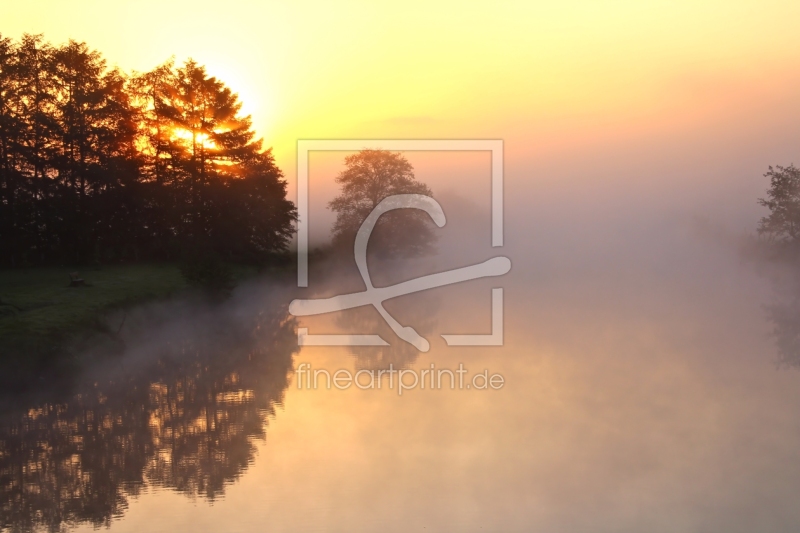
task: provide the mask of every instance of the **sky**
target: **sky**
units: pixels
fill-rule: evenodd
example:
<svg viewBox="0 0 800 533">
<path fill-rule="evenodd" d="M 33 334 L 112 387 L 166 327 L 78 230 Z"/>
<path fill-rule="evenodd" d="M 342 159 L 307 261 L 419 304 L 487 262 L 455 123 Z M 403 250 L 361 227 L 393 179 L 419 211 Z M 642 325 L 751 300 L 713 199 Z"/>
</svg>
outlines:
<svg viewBox="0 0 800 533">
<path fill-rule="evenodd" d="M 736 239 L 755 230 L 768 182 L 763 176 L 769 165 L 800 164 L 800 3 L 795 0 L 563 0 L 512 2 L 269 2 L 0 0 L 0 33 L 11 38 L 38 32 L 54 43 L 83 40 L 125 71 L 146 71 L 170 58 L 193 58 L 237 92 L 288 179 L 292 199 L 298 139 L 502 139 L 504 143 L 506 248 L 514 266 L 506 281 L 507 347 L 488 363 L 515 378 L 519 393 L 504 404 L 461 405 L 462 395 L 395 405 L 396 412 L 374 401 L 342 407 L 348 397 L 287 395 L 286 409 L 270 427 L 268 452 L 214 508 L 186 499 L 185 508 L 158 492 L 157 507 L 134 505 L 119 530 L 138 531 L 156 515 L 178 518 L 172 530 L 215 525 L 226 505 L 236 517 L 294 532 L 298 520 L 319 516 L 316 505 L 362 526 L 402 495 L 414 504 L 404 518 L 451 509 L 463 518 L 463 500 L 479 510 L 506 497 L 510 519 L 530 512 L 531 495 L 542 495 L 540 530 L 553 531 L 579 516 L 573 511 L 591 501 L 598 511 L 581 515 L 590 527 L 623 530 L 617 511 L 633 524 L 629 531 L 689 529 L 767 531 L 785 529 L 784 517 L 793 517 L 797 460 L 796 373 L 778 373 L 763 309 L 772 290 L 736 254 Z M 485 154 L 408 156 L 438 198 L 469 197 L 461 220 L 488 207 L 488 160 Z M 440 269 L 470 264 L 502 252 L 490 248 L 487 229 L 452 217 L 453 227 L 470 238 L 441 240 L 448 248 Z M 311 156 L 311 213 L 324 210 L 340 155 L 316 154 Z M 400 479 L 405 463 L 386 459 L 383 449 L 421 468 L 413 484 L 393 483 L 388 492 L 363 480 Z M 492 482 L 481 486 L 461 481 L 463 454 L 480 452 L 494 459 L 469 462 Z M 456 300 L 458 313 L 438 313 L 458 331 L 472 305 Z M 416 420 L 422 414 L 431 426 L 398 425 L 395 434 L 386 428 L 397 420 Z M 441 434 L 448 446 L 469 442 L 487 449 L 442 447 Z M 429 480 L 460 480 L 452 485 L 420 485 Z M 462 499 L 439 498 L 450 491 L 470 493 Z M 661 529 L 643 521 L 654 517 L 664 524 Z"/>
<path fill-rule="evenodd" d="M 760 178 L 768 164 L 789 164 L 796 146 L 800 71 L 800 36 L 794 25 L 800 17 L 800 2 L 752 0 L 451 2 L 279 2 L 229 0 L 223 3 L 143 0 L 132 2 L 34 0 L 22 3 L 3 0 L 0 34 L 16 38 L 25 33 L 41 33 L 53 43 L 83 40 L 125 71 L 146 71 L 174 56 L 179 62 L 192 57 L 235 90 L 291 183 L 294 179 L 296 140 L 322 138 L 501 138 L 505 144 L 507 182 L 522 196 L 569 184 L 599 188 L 612 184 L 635 184 L 650 194 L 662 194 L 667 186 L 677 195 L 684 186 L 700 190 L 728 180 L 727 191 L 738 190 L 751 201 L 765 186 Z M 615 185 L 609 196 L 620 196 L 623 189 Z"/>
</svg>

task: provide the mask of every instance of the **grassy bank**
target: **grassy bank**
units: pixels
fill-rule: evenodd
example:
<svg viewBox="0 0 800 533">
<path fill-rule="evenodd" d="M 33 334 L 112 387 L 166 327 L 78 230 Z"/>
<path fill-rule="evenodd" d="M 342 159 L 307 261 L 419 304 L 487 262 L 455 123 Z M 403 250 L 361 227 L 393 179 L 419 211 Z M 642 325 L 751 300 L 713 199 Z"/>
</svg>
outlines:
<svg viewBox="0 0 800 533">
<path fill-rule="evenodd" d="M 85 280 L 85 287 L 69 287 L 71 269 L 55 268 L 0 271 L 0 346 L 7 345 L 13 340 L 36 339 L 43 343 L 62 340 L 71 333 L 92 325 L 99 314 L 110 308 L 166 297 L 185 288 L 186 284 L 176 266 L 168 264 L 164 265 L 136 265 L 107 267 L 95 270 L 80 271 L 80 277 Z"/>
<path fill-rule="evenodd" d="M 70 287 L 70 268 L 41 268 L 14 270 L 0 270 L 0 370 L 6 378 L 23 379 L 41 371 L 44 366 L 53 366 L 52 358 L 57 357 L 72 340 L 101 331 L 101 316 L 111 309 L 129 306 L 147 301 L 166 298 L 188 287 L 176 264 L 149 264 L 116 266 L 79 270 L 80 277 L 86 281 L 84 286 Z"/>
</svg>

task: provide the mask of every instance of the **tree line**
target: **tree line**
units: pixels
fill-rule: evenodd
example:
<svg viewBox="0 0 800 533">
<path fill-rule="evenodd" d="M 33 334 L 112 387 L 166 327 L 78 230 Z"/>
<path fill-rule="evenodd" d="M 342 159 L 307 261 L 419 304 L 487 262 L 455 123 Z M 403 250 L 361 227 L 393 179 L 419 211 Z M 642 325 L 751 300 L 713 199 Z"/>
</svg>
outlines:
<svg viewBox="0 0 800 533">
<path fill-rule="evenodd" d="M 286 184 L 270 150 L 264 150 L 253 129 L 250 116 L 242 116 L 239 97 L 192 59 L 178 66 L 172 59 L 148 72 L 127 74 L 108 66 L 101 54 L 79 41 L 54 46 L 37 35 L 25 35 L 17 41 L 0 36 L 0 267 L 151 260 L 182 260 L 199 254 L 234 261 L 259 262 L 287 246 L 296 216 L 294 205 L 286 199 Z"/>
</svg>

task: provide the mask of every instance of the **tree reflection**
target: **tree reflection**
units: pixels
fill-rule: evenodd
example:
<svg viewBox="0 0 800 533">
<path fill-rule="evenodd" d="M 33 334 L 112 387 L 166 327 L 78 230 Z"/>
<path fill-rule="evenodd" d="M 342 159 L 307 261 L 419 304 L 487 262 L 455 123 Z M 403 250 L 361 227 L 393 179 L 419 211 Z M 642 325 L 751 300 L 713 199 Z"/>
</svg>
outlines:
<svg viewBox="0 0 800 533">
<path fill-rule="evenodd" d="M 254 459 L 255 439 L 264 439 L 267 421 L 281 402 L 293 368 L 292 357 L 296 349 L 295 323 L 280 314 L 263 314 L 245 325 L 229 320 L 203 322 L 161 346 L 156 363 L 135 375 L 118 376 L 80 388 L 78 393 L 60 402 L 49 402 L 8 411 L 0 419 L 0 528 L 11 531 L 58 530 L 83 522 L 101 527 L 126 511 L 129 498 L 137 495 L 148 485 L 160 486 L 212 500 L 222 494 L 226 485 L 237 479 Z"/>
<path fill-rule="evenodd" d="M 337 327 L 346 332 L 377 334 L 391 345 L 385 346 L 351 346 L 350 351 L 356 358 L 356 367 L 360 369 L 378 370 L 387 369 L 391 366 L 396 369 L 408 367 L 415 362 L 420 353 L 416 347 L 398 338 L 381 316 L 372 306 L 364 306 L 339 313 L 335 321 Z M 387 301 L 384 306 L 401 324 L 411 326 L 422 336 L 429 339 L 437 324 L 436 315 L 439 304 L 438 298 L 431 291 L 414 294 L 412 300 Z"/>
<path fill-rule="evenodd" d="M 774 304 L 767 307 L 767 315 L 773 327 L 773 335 L 775 339 L 778 357 L 777 361 L 779 365 L 784 366 L 800 368 L 800 295 L 794 295 L 792 299 L 787 303 Z"/>
</svg>

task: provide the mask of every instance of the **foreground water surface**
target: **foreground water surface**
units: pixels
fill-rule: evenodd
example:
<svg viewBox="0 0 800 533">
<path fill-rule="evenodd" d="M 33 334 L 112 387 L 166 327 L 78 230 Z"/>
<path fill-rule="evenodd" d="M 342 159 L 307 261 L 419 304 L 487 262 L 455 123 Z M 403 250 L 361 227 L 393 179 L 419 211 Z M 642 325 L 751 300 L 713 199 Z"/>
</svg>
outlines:
<svg viewBox="0 0 800 533">
<path fill-rule="evenodd" d="M 503 278 L 477 281 L 397 298 L 386 306 L 402 324 L 413 325 L 433 346 L 424 354 L 394 337 L 372 308 L 297 320 L 286 312 L 294 292 L 270 279 L 241 286 L 226 304 L 210 306 L 191 301 L 154 304 L 130 312 L 123 333 L 127 352 L 88 369 L 66 393 L 45 391 L 5 408 L 0 423 L 0 526 L 7 531 L 51 530 L 88 531 L 100 527 L 115 531 L 521 531 L 780 532 L 800 527 L 796 495 L 800 487 L 800 373 L 775 361 L 792 350 L 793 325 L 775 322 L 776 310 L 792 308 L 792 292 L 776 292 L 774 284 L 724 242 L 712 242 L 691 227 L 676 225 L 656 247 L 632 245 L 622 261 L 619 248 L 591 260 L 566 262 L 521 238 L 511 243 L 512 272 Z M 297 386 L 299 365 L 323 370 L 456 369 L 462 364 L 470 376 L 485 371 L 505 378 L 501 389 L 418 387 L 400 392 L 385 381 L 380 389 Z M 504 347 L 447 347 L 439 334 L 491 332 L 491 288 L 504 287 Z M 381 333 L 391 346 L 361 348 L 297 346 L 297 328 L 314 333 Z M 319 295 L 344 292 L 334 273 L 319 280 Z M 467 265 L 470 260 L 446 256 L 428 269 Z M 502 251 L 485 248 L 484 259 Z M 401 268 L 397 280 L 412 275 Z"/>
</svg>

